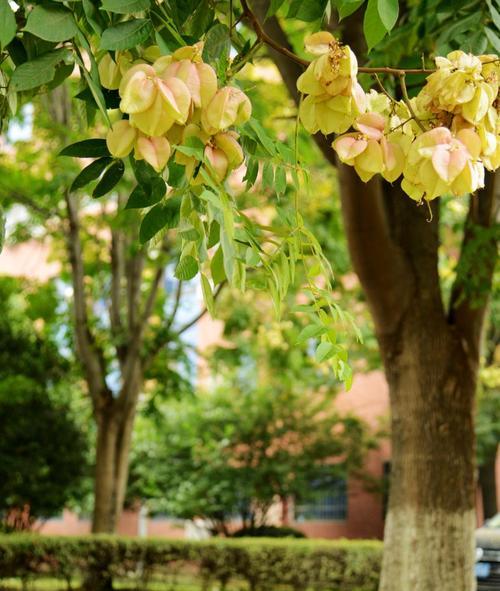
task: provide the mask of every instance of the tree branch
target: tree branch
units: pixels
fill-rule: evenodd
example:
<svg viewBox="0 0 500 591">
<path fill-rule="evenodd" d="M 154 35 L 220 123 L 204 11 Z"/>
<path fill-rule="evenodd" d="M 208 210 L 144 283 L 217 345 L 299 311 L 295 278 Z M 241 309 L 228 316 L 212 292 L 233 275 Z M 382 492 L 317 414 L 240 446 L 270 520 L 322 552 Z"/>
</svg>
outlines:
<svg viewBox="0 0 500 591">
<path fill-rule="evenodd" d="M 77 198 L 66 190 L 65 197 L 68 219 L 68 228 L 66 234 L 67 246 L 71 270 L 73 289 L 75 333 L 78 352 L 84 369 L 90 393 L 95 410 L 101 402 L 100 396 L 105 395 L 111 398 L 111 393 L 107 387 L 105 380 L 105 362 L 103 352 L 97 345 L 90 328 L 85 292 L 85 283 L 82 248 L 79 232 L 78 205 Z"/>
<path fill-rule="evenodd" d="M 182 289 L 183 283 L 180 279 L 177 284 L 176 294 L 175 297 L 173 309 L 169 319 L 166 325 L 166 331 L 169 332 L 175 320 L 179 307 L 181 299 Z"/>
<path fill-rule="evenodd" d="M 208 310 L 205 306 L 198 314 L 189 321 L 182 326 L 175 334 L 179 336 L 193 326 L 207 313 Z M 222 282 L 217 288 L 214 294 L 214 301 L 216 301 L 222 289 L 226 282 Z"/>
<path fill-rule="evenodd" d="M 267 20 L 263 28 L 259 19 L 254 13 L 249 6 L 247 0 L 240 0 L 243 11 L 241 18 L 249 21 L 259 40 L 269 46 L 276 52 L 281 54 L 290 60 L 303 67 L 306 67 L 311 63 L 307 60 L 301 58 L 293 52 L 289 44 L 280 42 L 276 37 L 269 33 L 267 25 L 270 19 L 276 20 L 274 16 Z M 378 73 L 383 73 L 398 76 L 406 74 L 413 74 L 432 73 L 436 69 L 406 69 L 387 67 L 358 67 L 359 73 L 367 73 L 371 74 Z M 267 9 L 265 13 L 261 13 L 260 18 L 264 21 Z"/>
<path fill-rule="evenodd" d="M 26 195 L 22 194 L 18 192 L 11 192 L 9 196 L 12 200 L 27 207 L 43 217 L 46 220 L 59 214 L 56 210 L 47 208 L 37 203 L 31 198 Z"/>
<path fill-rule="evenodd" d="M 121 283 L 123 275 L 124 260 L 123 259 L 123 237 L 119 231 L 112 229 L 111 236 L 110 254 L 111 264 L 111 282 L 110 305 L 110 322 L 112 332 L 115 338 L 122 333 L 123 326 L 121 319 L 121 306 L 122 302 L 121 293 Z"/>
<path fill-rule="evenodd" d="M 499 233 L 498 219 L 500 207 L 500 178 L 498 170 L 496 173 L 487 172 L 485 187 L 478 191 L 477 196 L 471 196 L 457 269 L 457 277 L 451 293 L 448 319 L 450 323 L 455 325 L 474 355 L 478 355 L 484 318 L 488 304 L 495 267 L 498 259 L 498 249 Z"/>
</svg>

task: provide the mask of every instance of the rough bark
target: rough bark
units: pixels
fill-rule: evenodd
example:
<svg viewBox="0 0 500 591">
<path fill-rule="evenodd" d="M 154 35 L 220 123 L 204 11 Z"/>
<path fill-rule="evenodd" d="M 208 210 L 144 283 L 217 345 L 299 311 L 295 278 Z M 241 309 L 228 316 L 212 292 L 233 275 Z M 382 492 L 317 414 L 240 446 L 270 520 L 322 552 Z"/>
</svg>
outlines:
<svg viewBox="0 0 500 591">
<path fill-rule="evenodd" d="M 116 402 L 112 402 L 109 406 L 103 408 L 97 412 L 97 444 L 96 449 L 95 496 L 92 529 L 92 533 L 114 533 L 120 516 L 124 501 L 128 476 L 128 461 L 135 411 L 135 405 L 126 412 L 116 406 Z"/>
<path fill-rule="evenodd" d="M 479 468 L 479 484 L 482 496 L 483 514 L 485 520 L 494 516 L 498 511 L 497 489 L 496 474 L 496 469 L 497 449 Z"/>
</svg>

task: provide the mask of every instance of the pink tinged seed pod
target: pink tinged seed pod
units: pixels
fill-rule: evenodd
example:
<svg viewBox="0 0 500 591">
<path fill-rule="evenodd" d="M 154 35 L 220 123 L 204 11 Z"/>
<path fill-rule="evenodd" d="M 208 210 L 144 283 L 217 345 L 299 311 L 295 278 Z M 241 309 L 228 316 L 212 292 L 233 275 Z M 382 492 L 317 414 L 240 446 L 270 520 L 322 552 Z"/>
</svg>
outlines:
<svg viewBox="0 0 500 591">
<path fill-rule="evenodd" d="M 370 139 L 379 140 L 382 138 L 386 123 L 385 117 L 377 113 L 365 113 L 356 118 L 354 125 L 355 129 L 359 130 L 365 136 Z"/>
<path fill-rule="evenodd" d="M 217 148 L 207 145 L 204 152 L 205 157 L 211 168 L 217 180 L 222 181 L 226 177 L 228 170 L 228 159 L 226 155 L 222 149 Z"/>
<path fill-rule="evenodd" d="M 432 162 L 434 169 L 441 179 L 448 183 L 453 182 L 457 176 L 461 173 L 470 157 L 466 147 L 458 140 L 451 140 L 450 144 L 446 145 L 442 144 L 437 146 L 434 150 L 432 156 Z"/>
<path fill-rule="evenodd" d="M 207 132 L 213 134 L 226 129 L 232 125 L 244 123 L 251 116 L 251 105 L 247 96 L 240 90 L 234 87 L 224 87 L 216 92 L 214 96 L 202 113 L 202 124 Z"/>
<path fill-rule="evenodd" d="M 339 137 L 332 142 L 332 147 L 337 153 L 340 160 L 346 164 L 353 165 L 355 158 L 361 154 L 366 149 L 368 144 L 367 140 L 361 137 L 359 133 L 350 133 Z"/>
<path fill-rule="evenodd" d="M 132 150 L 138 132 L 131 126 L 128 120 L 120 120 L 113 124 L 106 137 L 106 144 L 111 155 L 117 158 L 122 158 L 127 156 Z"/>
<path fill-rule="evenodd" d="M 186 123 L 190 111 L 191 103 L 191 95 L 185 83 L 181 80 L 175 77 L 170 77 L 165 80 L 158 78 L 156 84 L 160 95 L 163 99 L 164 106 L 169 116 L 173 118 L 175 122 L 182 124 Z"/>
<path fill-rule="evenodd" d="M 157 172 L 161 172 L 165 167 L 170 157 L 171 151 L 170 145 L 168 141 L 165 137 L 150 137 L 140 136 L 137 140 L 135 150 L 135 158 L 138 160 L 143 159 L 151 165 Z"/>
<path fill-rule="evenodd" d="M 403 148 L 399 144 L 389 141 L 383 136 L 380 143 L 384 162 L 384 169 L 381 175 L 389 182 L 393 182 L 402 174 L 405 164 L 405 156 Z"/>
<path fill-rule="evenodd" d="M 154 69 L 150 66 L 145 64 L 140 64 L 133 67 L 124 75 L 120 84 L 119 91 L 121 98 L 120 109 L 122 112 L 131 114 L 146 111 L 153 103 L 156 97 L 157 91 L 154 81 L 155 75 Z"/>
</svg>

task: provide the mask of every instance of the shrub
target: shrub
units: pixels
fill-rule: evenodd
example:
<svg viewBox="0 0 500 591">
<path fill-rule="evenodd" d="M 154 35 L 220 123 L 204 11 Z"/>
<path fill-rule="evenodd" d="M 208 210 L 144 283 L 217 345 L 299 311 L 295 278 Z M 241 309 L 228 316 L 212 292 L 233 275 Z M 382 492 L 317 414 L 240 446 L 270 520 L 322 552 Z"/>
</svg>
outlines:
<svg viewBox="0 0 500 591">
<path fill-rule="evenodd" d="M 232 580 L 244 581 L 250 591 L 264 591 L 279 585 L 281 589 L 300 591 L 310 588 L 316 591 L 376 591 L 378 583 L 382 543 L 375 541 L 338 541 L 283 539 L 212 539 L 204 541 L 157 539 L 138 539 L 108 536 L 66 537 L 25 535 L 0 535 L 0 578 L 15 577 L 27 578 L 43 574 L 67 580 L 78 575 L 86 578 L 93 573 L 93 588 L 97 590 L 96 576 L 107 586 L 113 578 L 140 573 L 143 580 L 155 574 L 163 574 L 184 568 L 199 575 L 205 589 L 211 582 L 218 582 L 222 589 Z"/>
<path fill-rule="evenodd" d="M 236 531 L 232 534 L 232 537 L 257 537 L 280 538 L 306 538 L 305 534 L 299 530 L 289 527 L 282 527 L 263 525 L 264 526 L 243 528 Z"/>
</svg>

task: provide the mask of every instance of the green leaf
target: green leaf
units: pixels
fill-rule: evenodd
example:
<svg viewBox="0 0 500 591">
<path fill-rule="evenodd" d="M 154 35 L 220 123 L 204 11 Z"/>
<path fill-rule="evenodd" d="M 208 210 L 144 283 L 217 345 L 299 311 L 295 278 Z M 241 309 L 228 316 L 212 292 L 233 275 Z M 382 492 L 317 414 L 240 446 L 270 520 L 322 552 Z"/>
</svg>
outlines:
<svg viewBox="0 0 500 591">
<path fill-rule="evenodd" d="M 59 156 L 63 156 L 91 158 L 110 156 L 105 139 L 89 139 L 74 143 L 64 148 L 59 154 Z"/>
<path fill-rule="evenodd" d="M 70 191 L 75 191 L 85 186 L 92 181 L 98 178 L 104 170 L 112 161 L 112 157 L 103 157 L 93 162 L 83 169 L 77 176 L 74 180 L 70 188 Z"/>
<path fill-rule="evenodd" d="M 487 27 L 484 30 L 487 37 L 490 43 L 495 50 L 496 52 L 500 53 L 500 37 L 491 29 Z"/>
<path fill-rule="evenodd" d="M 499 29 L 500 31 L 500 15 L 499 11 L 495 8 L 491 1 L 492 0 L 486 0 L 493 23 L 498 31 Z"/>
<path fill-rule="evenodd" d="M 267 188 L 265 187 L 273 188 L 274 184 L 274 168 L 272 162 L 266 161 L 263 168 L 262 183 L 262 188 Z"/>
<path fill-rule="evenodd" d="M 212 316 L 215 314 L 215 305 L 214 298 L 211 286 L 209 281 L 207 277 L 201 272 L 201 282 L 203 295 L 204 299 L 207 309 Z"/>
<path fill-rule="evenodd" d="M 20 91 L 30 90 L 49 83 L 54 79 L 56 72 L 56 65 L 68 57 L 69 53 L 66 49 L 61 48 L 46 53 L 41 56 L 22 64 L 15 69 L 12 75 L 11 82 L 11 86 L 13 90 Z"/>
<path fill-rule="evenodd" d="M 368 3 L 364 18 L 363 27 L 365 37 L 369 51 L 379 43 L 386 35 L 386 30 L 378 11 L 378 0 L 369 0 Z"/>
<path fill-rule="evenodd" d="M 4 212 L 1 206 L 0 207 L 0 254 L 2 250 L 4 245 L 5 237 L 5 223 L 6 221 Z"/>
<path fill-rule="evenodd" d="M 14 37 L 16 33 L 17 27 L 14 13 L 8 1 L 9 0 L 0 0 L 0 50 L 8 45 Z"/>
<path fill-rule="evenodd" d="M 226 280 L 226 275 L 224 265 L 224 258 L 223 251 L 221 247 L 219 247 L 212 259 L 210 266 L 212 278 L 214 285 L 218 285 Z"/>
<path fill-rule="evenodd" d="M 363 3 L 364 5 L 364 0 L 339 0 L 335 3 L 339 14 L 339 19 L 341 20 L 349 16 L 355 12 Z"/>
<path fill-rule="evenodd" d="M 125 168 L 123 160 L 116 160 L 108 168 L 95 188 L 92 195 L 95 198 L 101 197 L 111 191 L 121 179 L 124 173 Z"/>
<path fill-rule="evenodd" d="M 169 229 L 177 226 L 179 220 L 181 199 L 180 196 L 169 198 L 164 204 L 157 204 L 148 212 L 142 221 L 139 234 L 140 242 L 144 244 L 164 228 Z"/>
<path fill-rule="evenodd" d="M 204 61 L 212 64 L 224 58 L 228 58 L 231 45 L 230 40 L 229 30 L 227 26 L 219 23 L 209 30 L 205 37 L 205 42 L 203 52 L 203 59 Z"/>
<path fill-rule="evenodd" d="M 275 177 L 274 186 L 277 194 L 284 194 L 287 185 L 286 174 L 285 170 L 283 166 L 276 166 L 275 173 Z"/>
<path fill-rule="evenodd" d="M 276 14 L 276 13 L 283 4 L 285 0 L 271 0 L 270 4 L 269 2 L 269 7 L 266 15 L 266 19 Z"/>
<path fill-rule="evenodd" d="M 331 342 L 324 342 L 320 343 L 316 350 L 315 355 L 316 360 L 320 363 L 332 357 L 335 353 L 336 348 Z"/>
<path fill-rule="evenodd" d="M 185 177 L 185 167 L 182 165 L 176 163 L 175 161 L 171 160 L 168 165 L 168 182 L 169 186 L 174 187 L 179 187 L 183 184 Z"/>
<path fill-rule="evenodd" d="M 48 5 L 37 5 L 29 14 L 24 30 L 31 33 L 36 36 L 47 41 L 58 42 L 64 41 L 72 38 L 78 31 L 72 12 L 64 6 Z"/>
<path fill-rule="evenodd" d="M 189 280 L 195 277 L 198 272 L 199 267 L 197 262 L 195 258 L 190 255 L 187 255 L 180 260 L 175 270 L 175 277 L 181 280 Z"/>
<path fill-rule="evenodd" d="M 259 122 L 256 119 L 252 118 L 248 121 L 248 126 L 252 129 L 260 142 L 265 149 L 270 155 L 276 155 L 275 143 L 272 138 L 269 137 L 267 133 Z"/>
<path fill-rule="evenodd" d="M 158 174 L 150 164 L 143 160 L 135 160 L 132 156 L 130 159 L 134 172 L 134 174 L 139 185 L 151 185 L 154 179 L 159 178 Z"/>
<path fill-rule="evenodd" d="M 322 18 L 326 9 L 327 4 L 327 0 L 292 0 L 288 14 L 288 18 L 296 18 L 307 22 L 311 22 Z"/>
<path fill-rule="evenodd" d="M 312 324 L 307 326 L 302 330 L 297 339 L 297 345 L 305 342 L 311 338 L 315 338 L 327 332 L 327 328 L 323 326 L 315 324 Z"/>
<path fill-rule="evenodd" d="M 102 0 L 102 9 L 112 12 L 122 14 L 126 14 L 140 12 L 149 9 L 151 4 L 150 0 Z"/>
<path fill-rule="evenodd" d="M 388 32 L 392 30 L 397 21 L 398 16 L 399 12 L 399 0 L 378 0 L 378 13 L 381 21 Z"/>
<path fill-rule="evenodd" d="M 189 20 L 189 31 L 191 35 L 198 38 L 202 36 L 212 24 L 214 19 L 214 10 L 210 4 L 210 0 L 202 0 Z"/>
<path fill-rule="evenodd" d="M 106 29 L 102 34 L 100 48 L 107 50 L 123 50 L 135 47 L 146 41 L 153 32 L 153 27 L 150 19 L 131 19 Z"/>
<path fill-rule="evenodd" d="M 166 186 L 162 178 L 156 177 L 150 185 L 137 185 L 132 192 L 124 209 L 145 208 L 150 207 L 160 201 L 165 194 L 166 190 Z"/>
</svg>

